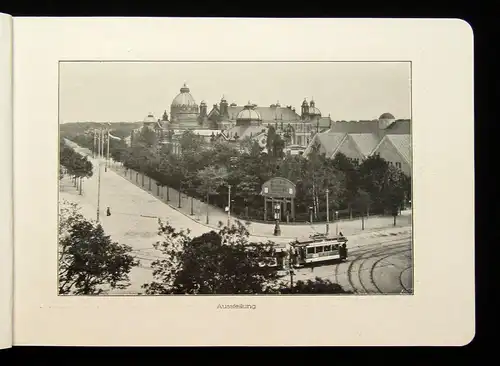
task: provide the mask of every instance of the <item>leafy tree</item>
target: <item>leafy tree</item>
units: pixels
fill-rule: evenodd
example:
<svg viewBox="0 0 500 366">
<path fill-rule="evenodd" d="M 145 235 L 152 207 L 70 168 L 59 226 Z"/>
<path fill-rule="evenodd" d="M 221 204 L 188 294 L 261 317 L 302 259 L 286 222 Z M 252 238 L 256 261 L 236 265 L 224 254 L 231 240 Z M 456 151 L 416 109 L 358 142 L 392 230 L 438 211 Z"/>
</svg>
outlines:
<svg viewBox="0 0 500 366">
<path fill-rule="evenodd" d="M 373 155 L 364 160 L 359 167 L 359 188 L 360 188 L 369 193 L 375 207 L 381 208 L 385 206 L 382 196 L 382 191 L 387 178 L 387 174 L 389 167 L 389 163 L 378 155 Z"/>
<path fill-rule="evenodd" d="M 343 205 L 348 207 L 349 213 L 352 219 L 352 206 L 357 197 L 360 186 L 360 180 L 358 166 L 353 160 L 348 158 L 339 151 L 335 156 L 333 160 L 333 164 L 336 169 L 344 174 L 345 178 L 345 189 L 346 189 L 343 202 L 342 203 Z"/>
<path fill-rule="evenodd" d="M 156 132 L 152 129 L 145 125 L 141 128 L 139 135 L 137 137 L 136 142 L 143 145 L 147 147 L 152 147 L 156 145 L 157 141 L 157 137 Z"/>
<path fill-rule="evenodd" d="M 396 218 L 399 213 L 399 211 L 404 204 L 408 183 L 408 179 L 403 172 L 391 165 L 389 165 L 386 171 L 381 192 L 381 198 L 385 208 L 390 211 L 394 218 L 394 227 L 396 224 Z"/>
<path fill-rule="evenodd" d="M 80 212 L 77 205 L 63 201 L 60 207 L 59 246 L 59 294 L 90 295 L 97 295 L 103 293 L 106 288 L 115 289 L 124 289 L 130 284 L 128 274 L 133 267 L 139 264 L 130 254 L 131 247 L 113 242 L 110 237 L 105 234 L 100 224 L 86 220 Z"/>
<path fill-rule="evenodd" d="M 358 209 L 361 214 L 362 222 L 362 229 L 364 229 L 364 217 L 366 213 L 368 215 L 370 205 L 372 201 L 370 197 L 369 193 L 361 189 L 359 189 L 354 199 L 354 206 Z"/>
<path fill-rule="evenodd" d="M 76 186 L 78 182 L 79 184 L 80 195 L 82 192 L 82 182 L 83 178 L 90 178 L 93 174 L 93 167 L 92 163 L 88 160 L 86 156 L 83 156 L 75 151 L 74 149 L 68 146 L 61 140 L 60 145 L 60 165 L 64 166 L 64 171 L 68 174 L 73 177 L 74 183 Z"/>
<path fill-rule="evenodd" d="M 266 293 L 276 286 L 277 278 L 277 272 L 270 270 L 261 265 L 269 262 L 268 258 L 272 250 L 272 243 L 249 243 L 249 233 L 241 223 L 220 229 L 219 232 L 213 231 L 194 238 L 189 237 L 189 231 L 177 231 L 167 223 L 160 222 L 159 234 L 164 238 L 154 246 L 162 252 L 162 257 L 152 263 L 154 281 L 143 286 L 148 294 L 247 294 Z"/>
<path fill-rule="evenodd" d="M 207 215 L 207 224 L 208 222 L 208 209 L 209 199 L 210 195 L 216 194 L 218 188 L 224 184 L 227 177 L 227 170 L 224 168 L 217 168 L 213 166 L 208 166 L 198 172 L 198 178 L 201 184 L 199 185 L 198 190 L 201 193 L 206 193 Z"/>
</svg>

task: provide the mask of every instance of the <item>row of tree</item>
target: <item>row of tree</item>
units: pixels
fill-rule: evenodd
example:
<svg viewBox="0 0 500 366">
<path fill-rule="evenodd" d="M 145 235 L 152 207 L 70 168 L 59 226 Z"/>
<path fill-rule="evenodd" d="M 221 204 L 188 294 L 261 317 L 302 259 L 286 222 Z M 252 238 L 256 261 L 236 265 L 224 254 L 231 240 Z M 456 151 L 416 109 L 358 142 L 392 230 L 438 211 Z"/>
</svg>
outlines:
<svg viewBox="0 0 500 366">
<path fill-rule="evenodd" d="M 161 257 L 150 264 L 153 270 L 153 280 L 143 285 L 146 294 L 278 294 L 301 293 L 349 293 L 340 286 L 327 280 L 320 279 L 305 281 L 298 281 L 292 285 L 286 284 L 281 280 L 276 270 L 260 266 L 268 260 L 273 246 L 273 242 L 261 243 L 250 242 L 248 231 L 241 224 L 230 227 L 220 227 L 220 230 L 206 233 L 198 237 L 191 237 L 189 231 L 177 230 L 167 223 L 159 222 L 159 232 L 162 239 L 153 246 L 161 252 Z M 59 294 L 95 295 L 114 289 L 126 289 L 130 283 L 129 275 L 131 270 L 140 264 L 133 256 L 131 247 L 113 241 L 104 232 L 100 224 L 86 219 L 81 213 L 77 205 L 63 200 L 60 205 L 59 250 Z"/>
<path fill-rule="evenodd" d="M 125 167 L 135 170 L 156 180 L 160 185 L 172 187 L 206 202 L 212 196 L 211 203 L 221 208 L 228 204 L 228 185 L 232 185 L 232 213 L 241 218 L 262 220 L 264 213 L 264 202 L 260 192 L 262 184 L 269 179 L 276 176 L 287 178 L 296 184 L 297 190 L 295 202 L 295 221 L 300 222 L 310 221 L 311 212 L 315 222 L 326 220 L 326 190 L 328 189 L 328 203 L 330 210 L 339 211 L 340 217 L 373 214 L 389 214 L 396 215 L 411 195 L 411 180 L 401 171 L 378 156 L 371 156 L 359 164 L 339 152 L 334 159 L 329 159 L 319 152 L 319 146 L 314 147 L 307 158 L 301 155 L 287 155 L 283 153 L 284 141 L 270 128 L 267 138 L 267 145 L 265 150 L 256 142 L 246 138 L 239 142 L 240 149 L 223 142 L 206 142 L 204 138 L 189 131 L 185 132 L 178 141 L 180 154 L 172 152 L 172 144 L 158 145 L 154 131 L 144 127 L 141 132 L 134 135 L 134 143 L 130 148 L 122 141 L 112 141 L 110 152 L 114 160 L 122 162 Z M 93 143 L 91 138 L 80 135 L 77 142 L 92 149 Z"/>
<path fill-rule="evenodd" d="M 84 178 L 90 178 L 93 174 L 93 165 L 86 157 L 78 153 L 71 147 L 66 144 L 63 139 L 61 139 L 59 148 L 60 160 L 59 179 L 62 179 L 66 175 L 70 176 L 73 180 L 74 185 L 79 189 L 80 195 L 82 192 L 82 182 Z"/>
</svg>

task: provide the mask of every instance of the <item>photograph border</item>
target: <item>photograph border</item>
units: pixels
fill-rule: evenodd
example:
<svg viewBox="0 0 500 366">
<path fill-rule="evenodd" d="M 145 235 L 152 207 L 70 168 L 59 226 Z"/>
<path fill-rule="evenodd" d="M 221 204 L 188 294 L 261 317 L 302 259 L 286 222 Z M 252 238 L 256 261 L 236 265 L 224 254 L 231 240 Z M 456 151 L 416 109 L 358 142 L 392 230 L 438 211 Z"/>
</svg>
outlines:
<svg viewBox="0 0 500 366">
<path fill-rule="evenodd" d="M 409 63 L 409 80 L 408 82 L 409 94 L 410 142 L 411 166 L 411 216 L 411 242 L 410 244 L 411 252 L 412 289 L 411 293 L 372 293 L 334 294 L 220 294 L 197 294 L 191 296 L 204 297 L 234 296 L 239 297 L 248 297 L 249 295 L 261 297 L 298 297 L 303 296 L 307 297 L 311 296 L 316 297 L 368 297 L 391 296 L 399 297 L 402 296 L 415 296 L 415 251 L 414 228 L 414 187 L 413 140 L 413 94 L 412 83 L 413 77 L 411 60 L 337 60 L 333 61 L 295 60 L 291 61 L 275 60 L 270 61 L 262 60 L 257 61 L 245 60 L 132 60 L 97 60 L 87 59 L 73 60 L 58 60 L 58 98 L 57 102 L 58 110 L 58 141 L 60 141 L 61 135 L 60 133 L 61 125 L 60 115 L 61 111 L 61 64 L 70 63 L 126 63 L 130 64 L 137 63 L 147 64 L 186 63 L 245 63 L 249 64 L 256 63 L 315 63 L 330 64 L 341 63 L 345 64 L 358 63 L 380 63 L 384 64 L 399 63 Z M 178 297 L 187 296 L 184 294 L 156 294 L 152 295 L 144 294 L 103 294 L 95 295 L 65 294 L 61 295 L 58 291 L 59 283 L 59 276 L 56 285 L 56 292 L 58 297 L 76 297 L 80 298 L 91 297 L 161 297 Z M 59 229 L 60 223 L 60 180 L 58 180 L 57 190 L 57 223 Z M 56 240 L 57 264 L 57 271 L 59 274 L 59 266 L 58 237 Z M 59 145 L 57 146 L 57 162 L 59 163 L 60 156 Z M 57 165 L 57 175 L 60 171 L 60 164 Z"/>
</svg>

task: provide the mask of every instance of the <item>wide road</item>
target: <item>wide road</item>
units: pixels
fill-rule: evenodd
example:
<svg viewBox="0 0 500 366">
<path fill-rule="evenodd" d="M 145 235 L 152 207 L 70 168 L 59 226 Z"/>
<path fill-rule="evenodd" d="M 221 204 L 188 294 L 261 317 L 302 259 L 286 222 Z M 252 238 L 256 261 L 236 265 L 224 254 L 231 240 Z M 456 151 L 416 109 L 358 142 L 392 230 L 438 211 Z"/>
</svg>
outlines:
<svg viewBox="0 0 500 366">
<path fill-rule="evenodd" d="M 348 259 L 344 262 L 312 266 L 295 270 L 294 282 L 300 280 L 304 281 L 318 277 L 329 280 L 340 285 L 346 290 L 359 294 L 413 294 L 413 276 L 412 241 L 409 233 L 402 233 L 394 236 L 378 239 L 374 238 L 370 243 L 349 250 Z M 289 283 L 291 277 L 287 276 L 284 280 Z"/>
</svg>

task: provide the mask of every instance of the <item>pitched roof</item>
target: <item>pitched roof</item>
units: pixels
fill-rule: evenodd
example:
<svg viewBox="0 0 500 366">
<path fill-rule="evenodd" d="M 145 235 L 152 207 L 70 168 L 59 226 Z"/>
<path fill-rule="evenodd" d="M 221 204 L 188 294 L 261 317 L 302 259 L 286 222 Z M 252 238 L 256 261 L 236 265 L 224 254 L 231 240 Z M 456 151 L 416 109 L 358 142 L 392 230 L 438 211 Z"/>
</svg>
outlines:
<svg viewBox="0 0 500 366">
<path fill-rule="evenodd" d="M 375 134 L 365 133 L 360 133 L 356 134 L 349 134 L 350 138 L 354 141 L 361 153 L 366 157 L 370 155 L 377 146 L 379 142 L 379 140 Z"/>
<path fill-rule="evenodd" d="M 391 134 L 385 136 L 394 146 L 407 162 L 411 164 L 412 159 L 411 152 L 411 136 L 408 134 Z"/>
<path fill-rule="evenodd" d="M 374 120 L 372 121 L 353 121 L 349 122 L 343 121 L 337 121 L 332 124 L 328 132 L 343 133 L 355 134 L 366 133 L 377 134 L 381 133 L 382 135 L 387 134 L 411 134 L 411 125 L 410 120 L 397 120 L 385 130 L 379 130 L 378 121 Z"/>
<path fill-rule="evenodd" d="M 396 120 L 395 122 L 388 127 L 385 131 L 386 134 L 411 134 L 411 121 L 409 120 Z"/>
<path fill-rule="evenodd" d="M 320 150 L 324 151 L 326 156 L 329 158 L 338 147 L 345 137 L 347 135 L 343 133 L 330 133 L 326 132 L 324 133 L 320 133 L 316 134 L 311 142 L 304 152 L 305 155 L 309 154 L 311 150 L 314 143 L 318 142 L 321 146 Z"/>
<path fill-rule="evenodd" d="M 354 121 L 350 122 L 342 121 L 338 121 L 333 123 L 328 132 L 335 133 L 343 133 L 356 134 L 369 133 L 376 134 L 378 130 L 378 125 L 377 121 Z"/>
</svg>

